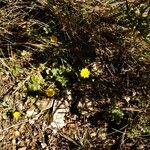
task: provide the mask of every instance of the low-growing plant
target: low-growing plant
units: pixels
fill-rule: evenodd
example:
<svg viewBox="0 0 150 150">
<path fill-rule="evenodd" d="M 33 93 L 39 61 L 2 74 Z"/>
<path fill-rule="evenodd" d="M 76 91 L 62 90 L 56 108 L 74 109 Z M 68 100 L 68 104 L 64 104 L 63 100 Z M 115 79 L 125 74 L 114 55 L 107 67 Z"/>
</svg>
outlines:
<svg viewBox="0 0 150 150">
<path fill-rule="evenodd" d="M 118 123 L 122 120 L 120 119 L 123 119 L 124 115 L 123 111 L 118 107 L 114 107 L 110 109 L 109 112 L 109 116 L 110 120 L 115 122 Z"/>
<path fill-rule="evenodd" d="M 64 66 L 59 66 L 61 67 L 55 67 L 51 69 L 49 67 L 46 71 L 47 73 L 50 78 L 55 80 L 55 81 L 60 83 L 62 86 L 63 87 L 67 87 L 68 83 L 69 85 L 69 80 L 66 75 L 68 73 L 71 71 L 69 68 L 65 68 Z"/>
<path fill-rule="evenodd" d="M 132 139 L 135 138 L 139 137 L 141 135 L 141 131 L 140 130 L 136 128 L 132 128 L 130 132 L 128 132 L 127 136 Z"/>
<path fill-rule="evenodd" d="M 52 31 L 51 27 L 47 24 L 43 27 L 43 29 L 46 35 L 52 33 Z"/>
<path fill-rule="evenodd" d="M 150 126 L 146 126 L 145 128 L 144 126 L 144 133 L 146 134 L 150 134 Z"/>
<path fill-rule="evenodd" d="M 45 82 L 45 81 L 40 72 L 35 72 L 31 75 L 30 80 L 28 83 L 28 90 L 31 92 L 39 91 L 41 88 L 41 84 L 42 86 Z"/>
</svg>

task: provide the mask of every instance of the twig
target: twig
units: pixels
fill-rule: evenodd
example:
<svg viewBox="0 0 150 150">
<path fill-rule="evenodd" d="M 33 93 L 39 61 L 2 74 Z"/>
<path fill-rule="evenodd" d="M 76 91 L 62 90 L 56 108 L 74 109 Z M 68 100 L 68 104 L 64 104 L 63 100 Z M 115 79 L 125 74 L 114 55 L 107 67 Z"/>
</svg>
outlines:
<svg viewBox="0 0 150 150">
<path fill-rule="evenodd" d="M 112 129 L 116 131 L 113 132 L 108 134 L 109 135 L 111 135 L 119 131 L 119 132 L 123 133 L 125 132 L 122 132 L 116 129 L 112 128 Z M 128 126 L 126 125 L 119 130 L 122 130 Z"/>
<path fill-rule="evenodd" d="M 130 111 L 139 112 L 143 112 L 145 111 L 141 109 L 129 108 L 122 108 L 122 110 Z"/>
<path fill-rule="evenodd" d="M 58 133 L 58 134 L 66 139 L 71 142 L 75 144 L 76 145 L 80 145 L 76 142 L 74 141 L 76 140 L 74 140 L 68 136 L 64 135 L 65 134 Z"/>
<path fill-rule="evenodd" d="M 22 84 L 17 87 L 12 93 L 13 94 L 15 94 L 25 83 L 27 81 L 31 78 L 30 77 L 29 75 L 22 83 Z"/>
</svg>

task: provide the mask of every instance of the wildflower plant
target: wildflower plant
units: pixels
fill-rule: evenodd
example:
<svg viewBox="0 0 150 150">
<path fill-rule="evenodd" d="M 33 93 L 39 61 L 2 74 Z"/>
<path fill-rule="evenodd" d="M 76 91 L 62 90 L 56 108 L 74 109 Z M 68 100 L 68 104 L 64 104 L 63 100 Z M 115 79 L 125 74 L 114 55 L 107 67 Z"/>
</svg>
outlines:
<svg viewBox="0 0 150 150">
<path fill-rule="evenodd" d="M 52 29 L 51 28 L 48 24 L 44 26 L 43 29 L 46 35 L 47 34 L 48 34 L 52 32 Z"/>
<path fill-rule="evenodd" d="M 109 117 L 111 120 L 112 121 L 119 123 L 118 121 L 120 121 L 124 116 L 124 114 L 122 110 L 118 107 L 116 107 L 112 108 L 109 112 Z"/>
<path fill-rule="evenodd" d="M 89 77 L 91 73 L 88 68 L 83 68 L 80 72 L 80 76 L 83 78 L 89 78 Z"/>
<path fill-rule="evenodd" d="M 50 78 L 55 80 L 56 82 L 60 83 L 62 87 L 66 87 L 68 85 L 69 81 L 66 75 L 67 74 L 71 71 L 70 70 L 69 68 L 65 68 L 64 66 L 60 66 L 59 68 L 55 67 L 51 69 L 47 69 L 46 71 L 47 75 L 49 75 Z"/>
<path fill-rule="evenodd" d="M 13 114 L 13 118 L 17 120 L 21 117 L 21 113 L 17 111 L 16 110 Z"/>
<path fill-rule="evenodd" d="M 50 38 L 50 44 L 55 45 L 58 43 L 58 38 L 56 36 L 52 35 Z"/>
<path fill-rule="evenodd" d="M 45 90 L 45 94 L 49 97 L 53 97 L 56 93 L 55 89 L 51 87 L 49 87 Z"/>
<path fill-rule="evenodd" d="M 40 90 L 41 86 L 42 85 L 46 82 L 45 81 L 40 72 L 36 72 L 34 73 L 33 73 L 28 84 L 28 89 L 31 93 L 31 91 L 36 91 Z"/>
</svg>

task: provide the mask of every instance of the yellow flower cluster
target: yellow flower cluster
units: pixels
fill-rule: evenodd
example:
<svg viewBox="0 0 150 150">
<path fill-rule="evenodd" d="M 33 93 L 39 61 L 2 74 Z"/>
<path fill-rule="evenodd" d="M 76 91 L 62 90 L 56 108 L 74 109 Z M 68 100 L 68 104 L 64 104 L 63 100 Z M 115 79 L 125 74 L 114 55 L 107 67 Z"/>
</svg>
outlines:
<svg viewBox="0 0 150 150">
<path fill-rule="evenodd" d="M 80 76 L 84 78 L 89 78 L 90 74 L 91 74 L 89 70 L 87 69 L 89 68 L 83 68 L 80 73 Z"/>
<path fill-rule="evenodd" d="M 49 97 L 53 97 L 56 93 L 54 89 L 50 87 L 49 87 L 45 90 L 45 94 Z"/>
<path fill-rule="evenodd" d="M 58 43 L 58 40 L 56 36 L 52 35 L 50 38 L 50 42 L 53 46 L 54 45 Z"/>
<path fill-rule="evenodd" d="M 17 120 L 20 118 L 21 114 L 20 112 L 16 111 L 13 113 L 13 118 Z"/>
</svg>

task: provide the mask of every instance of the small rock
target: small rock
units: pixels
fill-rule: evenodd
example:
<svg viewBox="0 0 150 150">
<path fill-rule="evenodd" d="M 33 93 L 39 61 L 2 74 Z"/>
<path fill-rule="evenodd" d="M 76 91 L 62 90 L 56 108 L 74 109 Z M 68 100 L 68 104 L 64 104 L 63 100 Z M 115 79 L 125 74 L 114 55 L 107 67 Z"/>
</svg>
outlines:
<svg viewBox="0 0 150 150">
<path fill-rule="evenodd" d="M 128 102 L 132 99 L 128 96 L 124 96 L 124 99 Z"/>
<path fill-rule="evenodd" d="M 39 100 L 41 101 L 37 101 L 36 104 L 40 110 L 43 110 L 47 108 L 49 104 L 49 101 L 47 100 Z"/>
<path fill-rule="evenodd" d="M 20 132 L 19 131 L 15 131 L 15 136 L 18 137 L 20 136 Z"/>
<path fill-rule="evenodd" d="M 106 133 L 102 133 L 100 137 L 101 137 L 102 140 L 106 140 Z"/>
<path fill-rule="evenodd" d="M 41 145 L 43 149 L 47 147 L 47 144 L 45 143 L 41 143 Z"/>
<path fill-rule="evenodd" d="M 26 113 L 27 117 L 30 117 L 37 114 L 35 111 L 35 107 L 30 107 L 32 108 L 28 109 Z"/>
<path fill-rule="evenodd" d="M 97 134 L 94 132 L 95 133 L 91 133 L 91 137 L 95 137 Z"/>
</svg>

